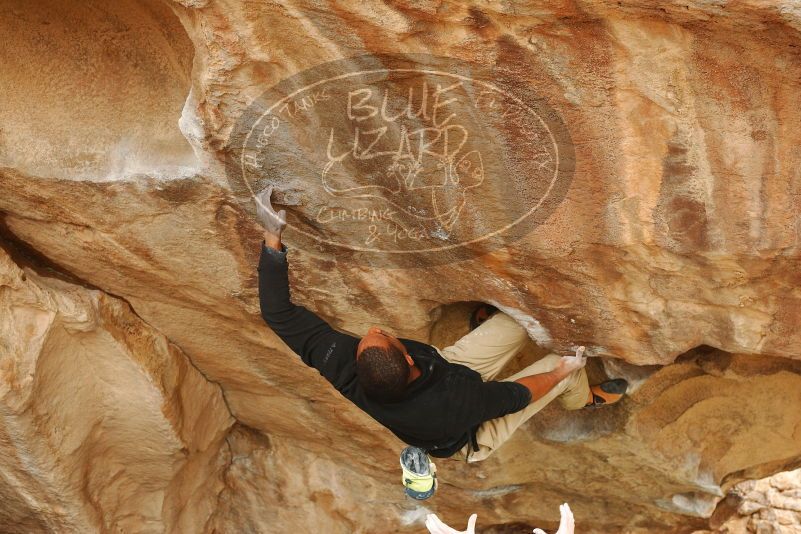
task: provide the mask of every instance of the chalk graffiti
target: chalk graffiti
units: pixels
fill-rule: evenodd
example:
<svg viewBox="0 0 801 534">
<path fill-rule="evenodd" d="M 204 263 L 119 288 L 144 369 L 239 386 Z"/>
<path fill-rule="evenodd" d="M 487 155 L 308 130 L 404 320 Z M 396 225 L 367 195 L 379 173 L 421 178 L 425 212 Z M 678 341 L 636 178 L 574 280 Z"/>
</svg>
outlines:
<svg viewBox="0 0 801 534">
<path fill-rule="evenodd" d="M 282 191 L 282 184 L 297 184 L 289 222 L 296 235 L 316 244 L 379 254 L 418 254 L 448 252 L 431 256 L 431 261 L 440 261 L 491 248 L 518 237 L 546 218 L 564 196 L 572 175 L 572 146 L 561 118 L 540 99 L 523 98 L 499 86 L 502 80 L 483 79 L 477 66 L 453 65 L 451 58 L 366 56 L 320 65 L 276 85 L 251 106 L 254 114 L 242 119 L 232 137 L 244 140 L 230 152 L 239 156 L 227 170 L 235 192 L 242 186 L 246 197 L 270 182 Z"/>
<path fill-rule="evenodd" d="M 370 87 L 360 87 L 347 93 L 347 117 L 354 127 L 344 129 L 350 136 L 346 139 L 336 139 L 340 132 L 330 127 L 326 152 L 327 159 L 321 174 L 324 187 L 330 194 L 385 200 L 411 217 L 436 222 L 444 229 L 451 230 L 466 203 L 468 190 L 480 186 L 484 179 L 483 161 L 479 150 L 464 151 L 470 136 L 468 128 L 456 122 L 456 113 L 442 113 L 456 98 L 441 98 L 448 92 L 462 86 L 460 82 L 444 87 L 437 85 L 431 92 L 425 79 L 418 87 L 410 87 L 402 112 L 388 113 L 389 89 L 384 89 L 383 96 Z M 354 179 L 349 169 L 357 162 L 372 161 L 378 170 Z M 410 128 L 407 121 L 413 120 L 422 126 Z"/>
</svg>

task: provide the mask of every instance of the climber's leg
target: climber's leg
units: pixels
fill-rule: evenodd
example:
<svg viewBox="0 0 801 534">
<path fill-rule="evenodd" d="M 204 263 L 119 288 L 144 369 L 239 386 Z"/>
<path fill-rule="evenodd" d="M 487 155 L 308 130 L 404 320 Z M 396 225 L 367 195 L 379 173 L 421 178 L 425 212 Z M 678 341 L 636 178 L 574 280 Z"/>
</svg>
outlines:
<svg viewBox="0 0 801 534">
<path fill-rule="evenodd" d="M 590 391 L 586 371 L 582 368 L 570 374 L 545 395 L 522 410 L 506 416 L 490 420 L 481 424 L 476 435 L 479 450 L 469 452 L 469 443 L 458 454 L 461 459 L 467 458 L 469 462 L 483 461 L 508 440 L 519 427 L 553 400 L 559 398 L 565 409 L 574 410 L 584 407 L 590 395 Z M 554 369 L 562 358 L 555 354 L 549 354 L 518 373 L 504 380 L 513 381 L 526 376 L 548 372 Z"/>
<path fill-rule="evenodd" d="M 495 379 L 509 360 L 519 352 L 529 338 L 525 329 L 507 315 L 499 311 L 487 319 L 475 329 L 460 339 L 452 346 L 439 350 L 440 354 L 449 362 L 464 365 L 478 372 L 484 381 Z"/>
</svg>

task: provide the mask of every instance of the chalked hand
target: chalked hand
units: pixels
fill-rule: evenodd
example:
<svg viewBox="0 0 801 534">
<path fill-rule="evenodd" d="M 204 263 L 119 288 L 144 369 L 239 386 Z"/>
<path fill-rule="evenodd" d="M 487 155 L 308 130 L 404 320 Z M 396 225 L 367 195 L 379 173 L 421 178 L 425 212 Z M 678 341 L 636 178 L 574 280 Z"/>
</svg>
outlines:
<svg viewBox="0 0 801 534">
<path fill-rule="evenodd" d="M 280 239 L 280 236 L 286 226 L 286 210 L 281 210 L 276 213 L 271 204 L 271 195 L 274 187 L 271 184 L 254 197 L 256 204 L 256 214 L 259 222 L 266 232 L 272 234 Z"/>
<path fill-rule="evenodd" d="M 564 502 L 560 507 L 561 520 L 560 521 L 559 527 L 555 534 L 574 534 L 575 528 L 575 523 L 573 514 L 568 504 Z M 533 530 L 533 534 L 547 534 L 546 532 L 538 528 Z"/>
<path fill-rule="evenodd" d="M 428 514 L 426 518 L 425 524 L 430 534 L 475 534 L 475 525 L 477 517 L 477 514 L 472 514 L 468 521 L 467 530 L 463 531 L 458 531 L 445 524 L 434 514 Z"/>
<path fill-rule="evenodd" d="M 563 356 L 560 361 L 560 364 L 565 371 L 569 373 L 582 368 L 586 365 L 587 359 L 584 355 L 585 347 L 581 346 L 576 349 L 575 356 Z"/>
</svg>

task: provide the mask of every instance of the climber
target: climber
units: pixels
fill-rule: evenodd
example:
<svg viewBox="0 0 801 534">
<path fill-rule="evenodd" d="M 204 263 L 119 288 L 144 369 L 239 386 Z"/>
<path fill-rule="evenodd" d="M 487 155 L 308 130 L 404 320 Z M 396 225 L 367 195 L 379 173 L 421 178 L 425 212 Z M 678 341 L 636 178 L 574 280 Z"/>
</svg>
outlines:
<svg viewBox="0 0 801 534">
<path fill-rule="evenodd" d="M 526 331 L 506 314 L 485 309 L 483 322 L 454 345 L 440 350 L 422 342 L 397 338 L 373 325 L 361 339 L 336 331 L 314 313 L 291 302 L 288 278 L 287 250 L 280 238 L 286 223 L 286 211 L 275 212 L 270 201 L 272 186 L 255 196 L 257 217 L 265 231 L 258 269 L 261 313 L 267 324 L 306 365 L 313 367 L 343 395 L 409 445 L 423 449 L 435 457 L 455 457 L 472 462 L 485 459 L 499 447 L 529 418 L 557 397 L 569 410 L 612 404 L 620 400 L 628 387 L 624 379 L 611 380 L 590 388 L 585 369 L 586 359 L 581 346 L 574 356 L 548 355 L 511 377 L 501 381 L 496 380 L 504 365 L 521 349 L 528 338 Z"/>
</svg>

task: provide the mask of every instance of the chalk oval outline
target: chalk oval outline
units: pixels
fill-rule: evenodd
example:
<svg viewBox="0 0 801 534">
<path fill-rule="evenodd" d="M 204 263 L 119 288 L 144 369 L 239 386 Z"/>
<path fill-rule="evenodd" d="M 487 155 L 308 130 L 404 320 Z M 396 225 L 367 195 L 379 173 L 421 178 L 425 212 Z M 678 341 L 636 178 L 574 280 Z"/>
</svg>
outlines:
<svg viewBox="0 0 801 534">
<path fill-rule="evenodd" d="M 420 73 L 455 78 L 460 80 L 479 84 L 513 100 L 537 118 L 548 133 L 556 156 L 553 176 L 545 192 L 535 206 L 513 221 L 498 229 L 473 239 L 433 248 L 404 250 L 369 248 L 341 243 L 320 237 L 288 223 L 288 227 L 320 243 L 359 252 L 386 254 L 417 254 L 453 250 L 484 241 L 501 234 L 516 226 L 533 214 L 549 196 L 559 177 L 561 155 L 558 144 L 551 130 L 539 114 L 519 97 L 483 80 L 450 72 L 420 68 L 389 68 L 360 70 L 322 79 L 302 87 L 278 100 L 262 113 L 249 130 L 242 145 L 242 154 L 240 158 L 240 167 L 244 183 L 254 198 L 255 194 L 248 179 L 248 172 L 244 160 L 251 136 L 264 117 L 273 116 L 272 110 L 289 99 L 320 85 L 360 75 L 365 75 L 396 72 L 405 73 Z"/>
</svg>

